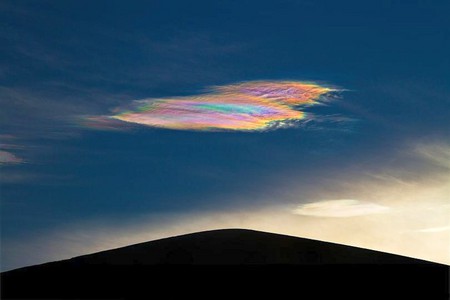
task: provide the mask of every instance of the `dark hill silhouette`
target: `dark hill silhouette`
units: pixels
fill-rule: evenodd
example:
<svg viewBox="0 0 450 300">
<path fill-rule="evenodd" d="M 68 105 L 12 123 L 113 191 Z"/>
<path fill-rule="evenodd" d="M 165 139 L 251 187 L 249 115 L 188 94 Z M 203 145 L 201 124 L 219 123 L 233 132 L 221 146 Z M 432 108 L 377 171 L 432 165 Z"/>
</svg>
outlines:
<svg viewBox="0 0 450 300">
<path fill-rule="evenodd" d="M 412 263 L 419 264 L 428 262 L 391 254 L 326 242 L 277 234 L 268 233 L 250 230 L 234 229 L 215 230 L 172 237 L 133 245 L 125 247 L 82 256 L 57 263 L 68 265 L 96 265 L 100 264 L 115 265 L 133 265 L 178 264 L 211 265 L 273 264 L 347 264 L 351 263 L 368 264 L 408 264 Z"/>
<path fill-rule="evenodd" d="M 380 290 L 380 283 L 384 284 L 383 290 L 389 287 L 390 292 L 398 291 L 403 294 L 413 290 L 415 295 L 420 292 L 429 294 L 435 292 L 447 296 L 448 280 L 448 267 L 425 261 L 392 254 L 308 239 L 241 229 L 229 229 L 202 232 L 157 240 L 55 262 L 8 271 L 1 274 L 2 298 L 125 298 L 138 295 L 145 295 L 149 297 L 158 291 L 175 295 L 184 295 L 198 284 L 203 291 L 206 287 L 215 287 L 225 293 L 231 288 L 247 289 L 255 279 L 259 287 L 255 292 L 280 285 L 294 287 L 301 284 L 303 290 L 317 283 L 330 287 L 351 284 L 352 288 L 368 286 L 374 284 Z M 433 290 L 427 289 L 427 281 L 433 285 Z"/>
</svg>

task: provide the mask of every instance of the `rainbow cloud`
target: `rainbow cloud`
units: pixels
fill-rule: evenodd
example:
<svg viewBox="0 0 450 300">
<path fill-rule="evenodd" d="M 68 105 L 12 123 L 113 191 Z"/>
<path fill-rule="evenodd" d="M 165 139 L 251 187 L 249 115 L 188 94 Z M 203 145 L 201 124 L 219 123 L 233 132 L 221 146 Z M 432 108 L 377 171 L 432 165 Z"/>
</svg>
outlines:
<svg viewBox="0 0 450 300">
<path fill-rule="evenodd" d="M 305 113 L 300 110 L 300 106 L 307 106 L 317 104 L 320 97 L 337 90 L 315 84 L 292 81 L 252 81 L 235 84 L 214 87 L 204 94 L 195 96 L 149 99 L 134 101 L 130 107 L 123 109 L 117 109 L 115 115 L 103 117 L 101 127 L 108 126 L 106 119 L 110 119 L 112 124 L 113 120 L 167 129 L 209 131 L 259 131 L 288 126 L 300 120 L 305 119 Z M 90 121 L 95 120 L 91 117 Z"/>
</svg>

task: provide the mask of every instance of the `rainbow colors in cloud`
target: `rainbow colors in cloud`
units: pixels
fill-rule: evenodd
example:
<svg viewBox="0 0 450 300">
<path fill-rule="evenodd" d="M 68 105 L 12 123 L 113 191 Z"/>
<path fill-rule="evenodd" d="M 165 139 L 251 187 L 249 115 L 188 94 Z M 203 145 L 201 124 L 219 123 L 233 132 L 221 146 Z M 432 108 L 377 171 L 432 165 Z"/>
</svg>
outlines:
<svg viewBox="0 0 450 300">
<path fill-rule="evenodd" d="M 167 98 L 149 99 L 134 101 L 131 106 L 125 109 L 120 109 L 109 118 L 126 122 L 154 127 L 181 130 L 217 131 L 259 131 L 276 128 L 285 127 L 305 118 L 305 113 L 300 110 L 302 106 L 307 106 L 317 104 L 320 97 L 335 90 L 331 88 L 321 86 L 317 84 L 292 81 L 252 81 L 229 85 L 213 87 L 210 91 L 200 95 L 192 96 Z"/>
</svg>

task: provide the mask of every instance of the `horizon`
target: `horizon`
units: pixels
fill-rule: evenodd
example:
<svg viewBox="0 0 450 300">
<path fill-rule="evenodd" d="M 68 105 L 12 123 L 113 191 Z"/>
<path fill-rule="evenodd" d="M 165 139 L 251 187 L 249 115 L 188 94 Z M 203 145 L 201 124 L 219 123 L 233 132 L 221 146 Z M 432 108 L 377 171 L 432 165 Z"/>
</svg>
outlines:
<svg viewBox="0 0 450 300">
<path fill-rule="evenodd" d="M 402 255 L 335 243 L 300 237 L 242 228 L 224 228 L 177 235 L 112 249 L 108 249 L 97 252 L 46 263 L 18 268 L 9 271 L 32 269 L 45 273 L 45 268 L 58 266 L 70 269 L 74 264 L 86 268 L 92 265 L 128 265 L 125 261 L 134 261 L 130 265 L 147 266 L 157 266 L 169 264 L 184 265 L 206 265 L 210 266 L 231 265 L 239 266 L 246 265 L 307 265 L 311 264 L 319 266 L 332 265 L 352 265 L 359 264 L 368 265 L 372 264 L 386 266 L 393 265 L 397 266 L 406 264 L 413 265 L 428 265 L 432 267 L 444 267 L 445 265 Z M 281 243 L 284 247 L 276 247 Z"/>
</svg>

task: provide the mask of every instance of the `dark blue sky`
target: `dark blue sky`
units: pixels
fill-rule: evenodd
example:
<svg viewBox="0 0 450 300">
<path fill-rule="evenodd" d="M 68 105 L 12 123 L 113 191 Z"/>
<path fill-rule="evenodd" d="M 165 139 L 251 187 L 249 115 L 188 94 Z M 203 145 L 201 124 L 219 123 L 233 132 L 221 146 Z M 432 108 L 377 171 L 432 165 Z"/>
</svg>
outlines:
<svg viewBox="0 0 450 300">
<path fill-rule="evenodd" d="M 407 161 L 399 152 L 412 142 L 449 141 L 450 89 L 450 1 L 332 1 L 1 1 L 0 6 L 0 113 L 2 149 L 22 159 L 22 163 L 1 163 L 1 223 L 3 244 L 6 250 L 9 241 L 35 236 L 67 224 L 102 218 L 129 220 L 146 213 L 218 210 L 234 207 L 248 208 L 258 204 L 303 202 L 314 197 L 314 193 L 340 174 L 372 169 Z M 318 118 L 299 127 L 262 132 L 193 132 L 139 127 L 123 132 L 90 130 L 77 125 L 76 119 L 84 115 L 107 114 L 113 108 L 137 99 L 189 95 L 195 94 L 209 86 L 261 79 L 266 80 L 281 79 L 315 81 L 344 89 L 326 106 L 308 108 Z M 286 196 L 287 185 L 297 186 L 300 190 L 295 196 Z M 7 267 L 13 265 L 5 254 L 3 263 Z"/>
</svg>

